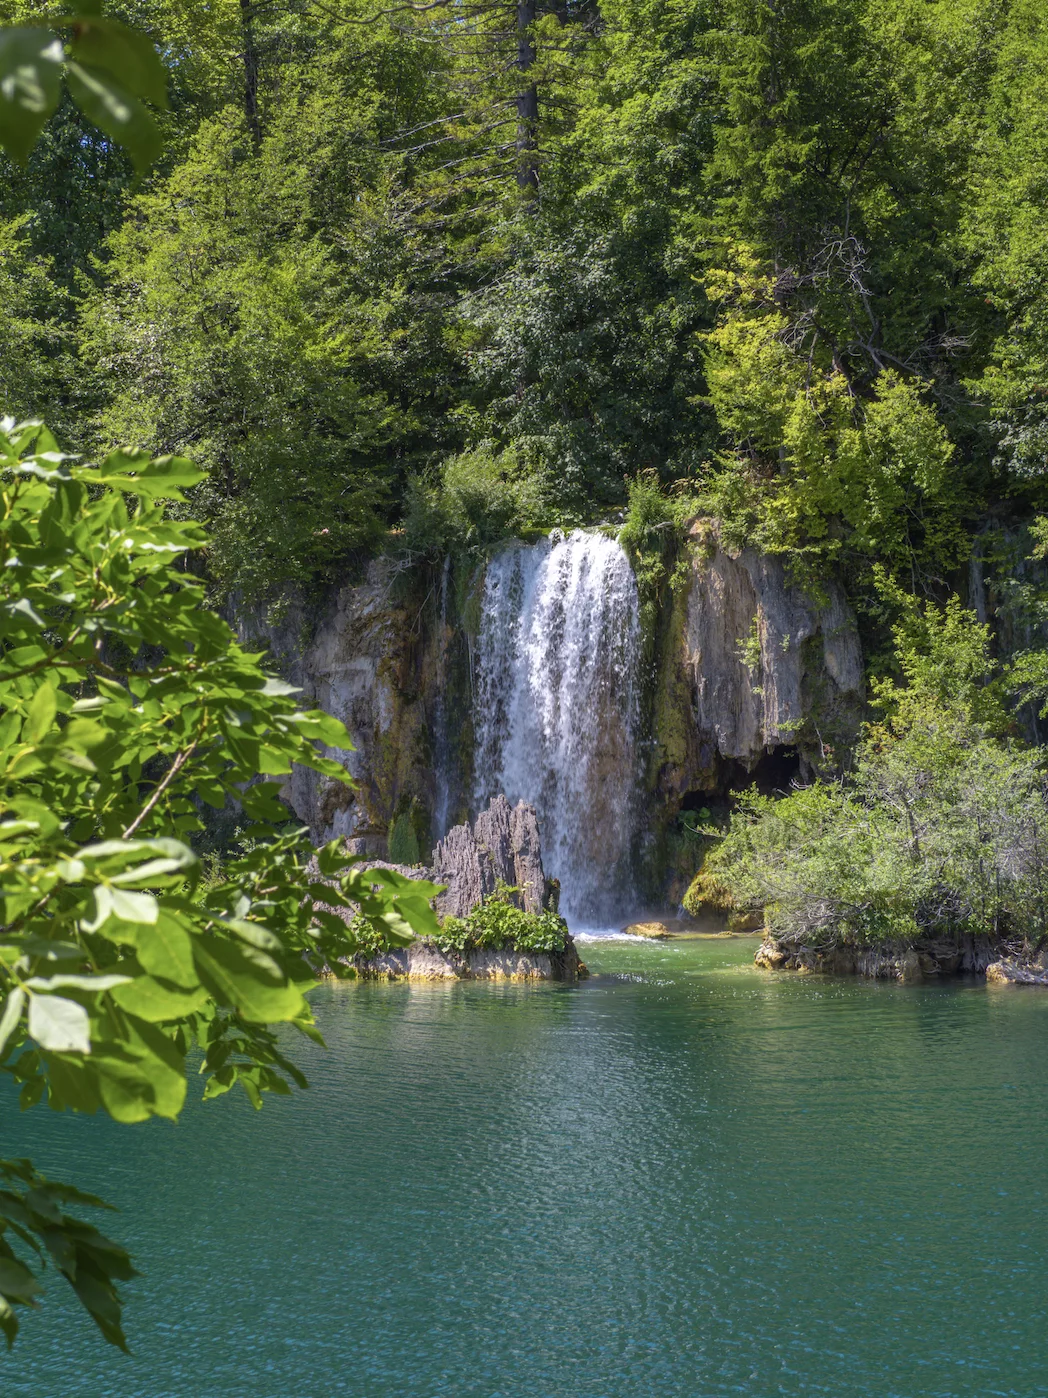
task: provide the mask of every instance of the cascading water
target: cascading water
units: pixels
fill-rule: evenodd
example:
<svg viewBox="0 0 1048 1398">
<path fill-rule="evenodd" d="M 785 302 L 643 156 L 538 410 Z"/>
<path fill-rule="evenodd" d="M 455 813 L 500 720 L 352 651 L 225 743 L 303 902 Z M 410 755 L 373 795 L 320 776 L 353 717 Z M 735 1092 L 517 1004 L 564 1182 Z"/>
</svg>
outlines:
<svg viewBox="0 0 1048 1398">
<path fill-rule="evenodd" d="M 485 573 L 474 699 L 476 809 L 502 790 L 513 803 L 522 798 L 538 809 L 546 870 L 561 881 L 561 911 L 574 925 L 593 926 L 623 917 L 632 901 L 632 860 L 639 789 L 637 752 L 640 634 L 638 590 L 633 572 L 620 544 L 600 534 L 577 531 L 532 545 L 513 545 L 492 558 Z"/>
</svg>

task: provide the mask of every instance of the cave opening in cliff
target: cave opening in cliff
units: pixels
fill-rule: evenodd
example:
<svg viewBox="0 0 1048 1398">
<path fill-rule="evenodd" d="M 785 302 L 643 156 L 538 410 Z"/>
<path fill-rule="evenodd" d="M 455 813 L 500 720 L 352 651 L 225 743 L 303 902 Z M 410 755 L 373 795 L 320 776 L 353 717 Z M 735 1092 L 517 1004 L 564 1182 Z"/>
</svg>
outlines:
<svg viewBox="0 0 1048 1398">
<path fill-rule="evenodd" d="M 754 790 L 761 795 L 786 795 L 801 776 L 801 758 L 798 749 L 791 745 L 778 745 L 765 751 L 751 769 L 740 761 L 726 762 L 716 788 L 687 791 L 682 797 L 681 812 L 695 812 L 708 811 L 717 823 L 724 821 L 736 804 L 732 793 Z"/>
<path fill-rule="evenodd" d="M 801 773 L 800 753 L 795 746 L 779 745 L 765 751 L 752 769 L 748 771 L 741 763 L 736 763 L 730 787 L 732 791 L 755 790 L 763 796 L 787 794 L 795 781 L 799 780 Z"/>
</svg>

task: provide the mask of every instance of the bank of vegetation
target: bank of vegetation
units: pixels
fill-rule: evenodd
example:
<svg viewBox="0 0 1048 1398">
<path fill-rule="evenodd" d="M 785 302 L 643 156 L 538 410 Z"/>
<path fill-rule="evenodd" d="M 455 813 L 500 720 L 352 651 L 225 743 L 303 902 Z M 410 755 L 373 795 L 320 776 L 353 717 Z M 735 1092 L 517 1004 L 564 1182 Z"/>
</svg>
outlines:
<svg viewBox="0 0 1048 1398">
<path fill-rule="evenodd" d="M 613 518 L 638 480 L 719 517 L 727 538 L 786 555 L 798 576 L 844 576 L 880 667 L 892 611 L 873 584 L 879 566 L 915 594 L 943 598 L 959 587 L 974 546 L 989 565 L 1045 506 L 1046 236 L 1043 227 L 1048 37 L 1037 2 L 832 0 L 768 6 L 737 0 L 655 7 L 632 0 L 370 6 L 366 2 L 184 5 L 175 0 L 127 0 L 108 11 L 150 34 L 169 69 L 170 110 L 159 115 L 163 149 L 139 181 L 127 154 L 65 98 L 22 169 L 8 163 L 0 187 L 0 389 L 9 412 L 44 416 L 70 446 L 93 453 L 124 443 L 190 455 L 209 475 L 190 492 L 188 508 L 212 530 L 205 568 L 213 593 L 269 603 L 343 574 L 370 549 L 393 546 L 416 556 L 482 548 L 510 533 Z M 3 19 L 37 19 L 40 6 L 6 0 Z"/>
<path fill-rule="evenodd" d="M 313 745 L 349 746 L 341 724 L 303 711 L 205 603 L 273 610 L 347 575 L 377 549 L 419 559 L 476 556 L 505 536 L 600 521 L 619 524 L 640 576 L 653 656 L 656 598 L 672 586 L 683 525 L 698 512 L 717 518 L 723 541 L 783 556 L 797 582 L 842 581 L 862 627 L 876 712 L 839 781 L 744 805 L 706 863 L 702 878 L 797 942 L 900 941 L 966 934 L 1031 943 L 1043 937 L 1044 789 L 1035 715 L 1046 685 L 1035 549 L 1048 503 L 1048 23 L 1041 0 L 695 0 L 465 0 L 375 5 L 363 0 L 128 0 L 0 1 L 0 411 L 11 416 L 0 433 L 1 1061 L 26 1106 L 103 1110 L 125 1123 L 180 1112 L 189 1055 L 201 1054 L 209 1096 L 240 1086 L 253 1103 L 303 1082 L 272 1025 L 314 1033 L 303 991 L 307 955 L 340 963 L 360 949 L 344 920 L 315 910 L 301 833 L 281 833 L 276 789 L 294 761 L 346 779 Z M 132 1274 L 127 1253 L 81 1219 L 92 1200 L 8 1158 L 0 1163 L 0 1329 L 12 1341 L 48 1254 L 111 1342 L 124 1344 L 117 1282 Z M 501 904 L 439 934 L 425 893 L 389 873 L 345 876 L 337 897 L 390 939 L 555 941 L 560 923 L 495 927 Z M 233 795 L 254 824 L 248 842 L 205 883 L 194 850 L 203 808 Z"/>
<path fill-rule="evenodd" d="M 762 912 L 767 933 L 794 959 L 816 964 L 841 947 L 920 948 L 952 958 L 959 945 L 982 944 L 988 957 L 1006 952 L 1027 957 L 1048 940 L 1048 776 L 1043 749 L 1021 741 L 1005 700 L 1009 683 L 989 654 L 989 629 L 953 602 L 943 610 L 910 602 L 894 632 L 902 680 L 886 680 L 873 687 L 878 717 L 866 727 L 848 771 L 838 780 L 804 786 L 780 798 L 743 795 L 727 832 L 706 857 L 695 895 L 719 896 L 736 912 Z M 1009 678 L 1011 686 L 1033 682 L 1044 656 L 1027 657 Z"/>
</svg>

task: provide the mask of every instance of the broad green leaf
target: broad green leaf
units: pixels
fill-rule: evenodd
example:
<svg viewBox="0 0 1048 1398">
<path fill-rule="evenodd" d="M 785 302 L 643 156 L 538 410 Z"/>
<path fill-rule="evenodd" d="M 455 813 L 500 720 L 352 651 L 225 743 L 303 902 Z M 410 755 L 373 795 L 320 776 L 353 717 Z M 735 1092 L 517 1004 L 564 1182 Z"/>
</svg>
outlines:
<svg viewBox="0 0 1048 1398">
<path fill-rule="evenodd" d="M 48 683 L 44 683 L 37 690 L 30 704 L 22 733 L 23 741 L 32 744 L 40 744 L 49 731 L 57 714 L 57 699 L 56 690 Z"/>
<path fill-rule="evenodd" d="M 155 1087 L 142 1061 L 129 1055 L 117 1056 L 113 1054 L 99 1053 L 91 1060 L 99 1097 L 107 1113 L 120 1122 L 131 1124 L 147 1120 L 156 1113 L 154 1109 L 156 1098 Z M 50 1072 L 54 1075 L 54 1065 L 50 1065 Z"/>
<path fill-rule="evenodd" d="M 42 28 L 17 27 L 0 30 L 0 142 L 13 159 L 25 164 L 47 119 L 57 106 L 61 89 L 61 74 L 64 55 L 62 42 L 53 32 Z"/>
<path fill-rule="evenodd" d="M 68 988 L 101 993 L 124 984 L 130 980 L 128 976 L 117 974 L 89 975 L 60 974 L 50 977 L 32 977 L 24 983 L 29 991 L 48 993 L 58 989 Z"/>
<path fill-rule="evenodd" d="M 93 912 L 91 917 L 82 923 L 86 931 L 99 931 L 111 917 L 133 924 L 155 924 L 158 916 L 157 900 L 150 894 L 130 891 L 100 883 L 93 891 Z"/>
<path fill-rule="evenodd" d="M 136 942 L 137 957 L 144 970 L 151 975 L 187 989 L 192 989 L 199 985 L 199 977 L 194 964 L 191 937 L 170 910 L 161 908 L 155 926 L 140 929 Z"/>
<path fill-rule="evenodd" d="M 209 999 L 208 992 L 200 987 L 190 992 L 165 984 L 150 976 L 141 976 L 125 983 L 112 992 L 114 1001 L 127 1011 L 148 1022 L 159 1023 L 183 1018 L 202 1009 Z"/>
<path fill-rule="evenodd" d="M 24 1301 L 28 1301 L 42 1292 L 42 1288 L 28 1269 L 16 1259 L 0 1256 L 0 1295 Z"/>
<path fill-rule="evenodd" d="M 88 1013 L 80 1004 L 56 995 L 40 995 L 32 994 L 29 1001 L 28 1031 L 30 1035 L 42 1048 L 54 1053 L 75 1052 L 87 1054 L 91 1051 Z"/>
<path fill-rule="evenodd" d="M 0 1060 L 5 1055 L 9 1040 L 20 1022 L 21 1016 L 26 1000 L 26 996 L 23 990 L 16 988 L 9 993 L 4 1002 L 3 1012 L 0 1016 Z"/>
<path fill-rule="evenodd" d="M 111 18 L 99 15 L 86 18 L 77 24 L 69 46 L 70 54 L 76 61 L 94 69 L 106 72 L 116 79 L 132 94 L 161 108 L 167 107 L 167 73 L 151 41 L 144 35 Z"/>
<path fill-rule="evenodd" d="M 162 140 L 154 119 L 140 101 L 105 72 L 72 62 L 67 65 L 67 80 L 71 94 L 87 118 L 128 150 L 136 170 L 145 172 L 161 152 Z"/>
<path fill-rule="evenodd" d="M 292 984 L 279 985 L 263 975 L 241 948 L 217 938 L 198 941 L 194 951 L 201 978 L 220 1002 L 234 1008 L 247 1020 L 259 1023 L 267 1023 L 296 1018 L 303 1013 L 304 1001 L 300 988 Z"/>
</svg>

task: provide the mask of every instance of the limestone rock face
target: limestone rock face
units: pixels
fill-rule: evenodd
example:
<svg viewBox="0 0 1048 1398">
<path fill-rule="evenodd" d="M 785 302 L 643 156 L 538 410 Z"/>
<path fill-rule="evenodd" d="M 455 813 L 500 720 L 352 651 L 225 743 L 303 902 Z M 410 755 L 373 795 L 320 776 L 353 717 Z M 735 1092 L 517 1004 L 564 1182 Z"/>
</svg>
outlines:
<svg viewBox="0 0 1048 1398">
<path fill-rule="evenodd" d="M 462 955 L 443 951 L 423 943 L 415 943 L 408 947 L 369 957 L 356 957 L 354 964 L 362 979 L 447 981 L 452 980 L 498 980 L 521 981 L 549 980 L 574 981 L 587 974 L 572 943 L 560 954 L 481 950 Z"/>
<path fill-rule="evenodd" d="M 750 768 L 767 749 L 805 739 L 809 747 L 820 741 L 812 726 L 832 730 L 851 723 L 851 710 L 858 711 L 863 692 L 862 657 L 855 623 L 839 585 L 829 582 L 821 599 L 812 598 L 788 582 L 782 560 L 747 549 L 735 551 L 722 544 L 715 524 L 700 520 L 691 530 L 695 551 L 683 633 L 684 662 L 690 679 L 693 719 L 701 741 L 722 759 L 735 759 Z"/>
<path fill-rule="evenodd" d="M 521 801 L 514 808 L 501 793 L 492 799 L 487 809 L 479 814 L 472 830 L 468 825 L 455 826 L 435 848 L 433 858 L 433 876 L 437 882 L 448 884 L 447 891 L 437 899 L 437 908 L 441 913 L 464 917 L 494 890 L 498 881 L 521 889 L 516 901 L 528 912 L 539 913 L 547 906 L 546 881 L 541 860 L 541 845 L 535 808 Z"/>
<path fill-rule="evenodd" d="M 395 871 L 407 877 L 446 885 L 446 891 L 435 900 L 438 914 L 464 918 L 495 890 L 498 881 L 520 890 L 513 900 L 526 911 L 540 914 L 550 903 L 543 869 L 537 816 L 533 807 L 521 801 L 514 808 L 501 793 L 493 799 L 471 828 L 467 823 L 452 828 L 434 850 L 431 866 L 401 866 L 382 860 L 370 860 L 363 868 L 378 865 Z M 346 840 L 347 853 L 365 853 L 353 848 L 357 841 Z"/>
<path fill-rule="evenodd" d="M 388 827 L 394 815 L 415 797 L 429 813 L 435 808 L 432 732 L 443 681 L 441 666 L 447 649 L 438 618 L 427 613 L 428 626 L 420 621 L 418 603 L 404 603 L 392 561 L 377 557 L 368 564 L 364 579 L 334 590 L 324 607 L 312 612 L 295 605 L 278 625 L 247 614 L 237 617 L 237 628 L 244 642 L 269 648 L 286 678 L 301 688 L 305 700 L 342 720 L 351 734 L 354 749 L 329 752 L 354 776 L 355 789 L 303 768 L 295 768 L 283 794 L 297 816 L 309 825 L 318 843 L 341 836 L 355 841 L 350 851 L 378 859 L 386 856 Z"/>
<path fill-rule="evenodd" d="M 1048 986 L 1048 974 L 1044 967 L 1043 957 L 1027 962 L 1013 958 L 1003 958 L 988 965 L 985 972 L 987 981 L 1002 984 Z"/>
</svg>

